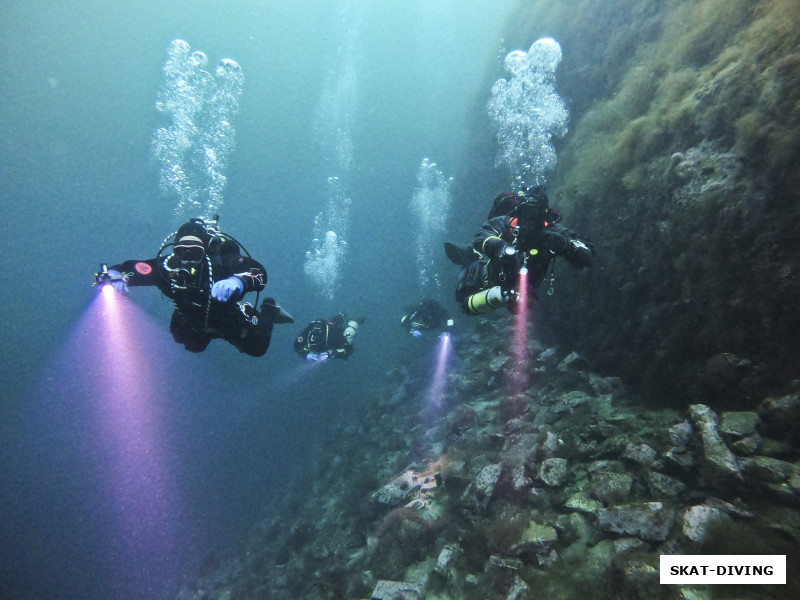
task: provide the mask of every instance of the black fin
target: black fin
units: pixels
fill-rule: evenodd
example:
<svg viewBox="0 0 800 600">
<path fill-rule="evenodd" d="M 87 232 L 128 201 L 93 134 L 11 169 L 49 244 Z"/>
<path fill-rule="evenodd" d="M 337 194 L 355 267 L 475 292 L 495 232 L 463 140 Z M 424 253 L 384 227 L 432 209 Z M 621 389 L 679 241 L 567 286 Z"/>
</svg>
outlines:
<svg viewBox="0 0 800 600">
<path fill-rule="evenodd" d="M 449 242 L 444 243 L 445 252 L 450 261 L 457 265 L 461 266 L 472 263 L 476 258 L 474 251 L 470 246 L 459 247 Z"/>
</svg>

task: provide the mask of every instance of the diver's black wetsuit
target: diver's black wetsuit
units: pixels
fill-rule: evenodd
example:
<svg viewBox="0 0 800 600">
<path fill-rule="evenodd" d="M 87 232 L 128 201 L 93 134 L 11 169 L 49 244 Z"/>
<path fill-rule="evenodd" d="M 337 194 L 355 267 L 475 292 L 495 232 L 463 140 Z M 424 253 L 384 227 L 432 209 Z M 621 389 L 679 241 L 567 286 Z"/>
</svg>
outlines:
<svg viewBox="0 0 800 600">
<path fill-rule="evenodd" d="M 176 342 L 183 344 L 189 351 L 198 352 L 204 351 L 212 339 L 222 338 L 234 345 L 242 352 L 252 356 L 263 356 L 269 347 L 274 321 L 272 314 L 262 314 L 248 303 L 239 303 L 233 298 L 223 303 L 211 298 L 210 291 L 213 283 L 234 276 L 243 283 L 242 297 L 249 292 L 261 292 L 267 283 L 267 274 L 263 265 L 251 258 L 242 256 L 236 243 L 228 239 L 217 242 L 208 252 L 211 265 L 211 274 L 205 258 L 192 270 L 183 269 L 179 258 L 173 255 L 145 260 L 129 260 L 110 268 L 123 274 L 128 286 L 156 286 L 166 296 L 174 301 L 176 308 L 171 319 L 170 330 Z"/>
<path fill-rule="evenodd" d="M 340 358 L 345 359 L 351 355 L 354 350 L 352 344 L 348 341 L 344 334 L 348 321 L 347 317 L 343 314 L 339 314 L 328 320 L 320 319 L 310 322 L 299 336 L 295 339 L 294 346 L 295 351 L 304 358 L 311 354 L 321 354 L 327 352 L 331 358 Z"/>
<path fill-rule="evenodd" d="M 423 299 L 414 307 L 407 309 L 406 315 L 401 322 L 405 329 L 409 331 L 414 330 L 420 331 L 425 330 L 445 329 L 448 316 L 446 309 L 437 301 L 430 299 Z"/>
<path fill-rule="evenodd" d="M 554 257 L 561 256 L 575 268 L 590 266 L 595 252 L 582 241 L 575 232 L 557 223 L 546 223 L 542 226 L 529 228 L 519 227 L 517 218 L 504 215 L 488 219 L 474 237 L 471 247 L 476 251 L 474 263 L 463 265 L 455 298 L 463 305 L 470 295 L 492 286 L 499 285 L 506 289 L 516 289 L 523 258 L 527 256 L 526 265 L 528 269 L 528 288 L 534 288 L 544 279 Z M 516 234 L 516 253 L 510 256 L 502 256 L 502 248 L 514 244 Z"/>
</svg>

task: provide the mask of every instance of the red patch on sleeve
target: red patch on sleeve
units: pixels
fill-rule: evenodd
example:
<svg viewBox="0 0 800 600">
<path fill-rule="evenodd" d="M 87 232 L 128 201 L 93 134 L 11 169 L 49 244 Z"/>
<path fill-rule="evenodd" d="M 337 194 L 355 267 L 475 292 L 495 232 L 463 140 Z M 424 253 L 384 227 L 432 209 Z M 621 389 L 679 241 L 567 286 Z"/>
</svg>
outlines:
<svg viewBox="0 0 800 600">
<path fill-rule="evenodd" d="M 148 263 L 142 262 L 137 262 L 134 267 L 137 272 L 142 275 L 149 275 L 152 271 L 152 267 Z"/>
</svg>

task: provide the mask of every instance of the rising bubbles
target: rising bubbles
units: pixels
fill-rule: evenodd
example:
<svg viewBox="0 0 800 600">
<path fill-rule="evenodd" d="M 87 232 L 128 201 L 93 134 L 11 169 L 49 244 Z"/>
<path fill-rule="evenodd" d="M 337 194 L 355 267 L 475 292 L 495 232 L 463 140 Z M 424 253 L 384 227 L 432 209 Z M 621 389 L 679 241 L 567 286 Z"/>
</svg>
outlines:
<svg viewBox="0 0 800 600">
<path fill-rule="evenodd" d="M 223 203 L 223 191 L 227 182 L 225 172 L 230 155 L 234 148 L 235 130 L 231 123 L 233 115 L 238 111 L 238 99 L 242 92 L 244 79 L 241 67 L 232 59 L 222 59 L 218 64 L 214 74 L 205 69 L 209 63 L 207 55 L 201 51 L 193 51 L 185 40 L 174 40 L 169 46 L 164 68 L 164 80 L 156 102 L 157 109 L 169 119 L 169 124 L 154 131 L 152 141 L 153 152 L 160 165 L 159 185 L 166 193 L 176 198 L 175 212 L 178 216 L 199 215 L 211 216 L 219 210 Z"/>
<path fill-rule="evenodd" d="M 551 38 L 543 38 L 535 42 L 527 52 L 516 50 L 509 53 L 504 60 L 504 66 L 510 77 L 497 80 L 492 89 L 487 111 L 497 127 L 498 151 L 495 166 L 503 166 L 509 169 L 513 185 L 523 187 L 546 183 L 546 176 L 555 166 L 556 156 L 552 141 L 552 137 L 562 137 L 567 131 L 568 111 L 555 90 L 555 72 L 562 56 L 560 45 Z"/>
</svg>

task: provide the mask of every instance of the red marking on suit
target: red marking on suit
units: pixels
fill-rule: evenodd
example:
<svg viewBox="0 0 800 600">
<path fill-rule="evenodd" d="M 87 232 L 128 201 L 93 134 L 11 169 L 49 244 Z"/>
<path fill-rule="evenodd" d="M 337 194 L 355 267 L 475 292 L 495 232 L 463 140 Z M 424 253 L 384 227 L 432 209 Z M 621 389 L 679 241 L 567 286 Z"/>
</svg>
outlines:
<svg viewBox="0 0 800 600">
<path fill-rule="evenodd" d="M 152 267 L 148 263 L 142 262 L 137 262 L 134 267 L 137 272 L 142 275 L 148 275 L 152 273 Z"/>
</svg>

